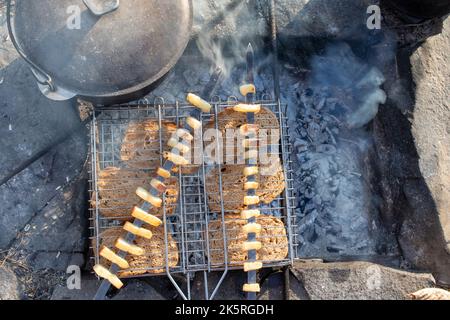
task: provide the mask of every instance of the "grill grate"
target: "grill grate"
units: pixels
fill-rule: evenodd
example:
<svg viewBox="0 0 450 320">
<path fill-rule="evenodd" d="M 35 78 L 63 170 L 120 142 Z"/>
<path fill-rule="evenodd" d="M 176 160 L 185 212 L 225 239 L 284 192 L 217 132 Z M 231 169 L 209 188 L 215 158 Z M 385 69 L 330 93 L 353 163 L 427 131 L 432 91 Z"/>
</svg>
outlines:
<svg viewBox="0 0 450 320">
<path fill-rule="evenodd" d="M 175 204 L 167 204 L 164 200 L 163 219 L 167 224 L 162 239 L 165 250 L 160 248 L 160 260 L 152 256 L 152 265 L 143 269 L 132 269 L 132 276 L 169 275 L 179 273 L 188 274 L 199 271 L 224 271 L 223 278 L 230 269 L 242 269 L 244 261 L 240 262 L 229 259 L 228 254 L 233 252 L 229 245 L 234 243 L 239 239 L 227 237 L 233 233 L 230 225 L 222 223 L 231 213 L 225 209 L 235 200 L 224 197 L 223 192 L 227 187 L 223 181 L 222 170 L 223 164 L 209 164 L 204 157 L 198 169 L 187 172 L 181 170 L 177 173 L 179 201 Z M 180 103 L 166 104 L 163 99 L 158 99 L 152 104 L 142 101 L 131 104 L 101 108 L 100 114 L 93 119 L 90 132 L 91 154 L 90 186 L 91 202 L 91 259 L 93 263 L 99 263 L 98 251 L 101 241 L 106 241 L 102 237 L 109 230 L 119 229 L 130 210 L 120 197 L 128 192 L 128 187 L 133 194 L 134 185 L 140 183 L 142 174 L 152 176 L 155 168 L 149 165 L 162 163 L 162 152 L 166 150 L 161 132 L 147 141 L 154 149 L 145 149 L 153 156 L 148 159 L 148 166 L 128 168 L 127 161 L 121 160 L 121 150 L 125 133 L 130 124 L 136 121 L 151 120 L 160 125 L 167 121 L 182 125 L 194 107 Z M 291 147 L 284 106 L 266 96 L 257 102 L 274 113 L 279 121 L 281 139 L 279 144 L 272 146 L 272 152 L 278 153 L 283 165 L 286 189 L 270 203 L 261 206 L 261 212 L 265 215 L 275 216 L 283 222 L 284 227 L 274 226 L 272 238 L 282 237 L 286 232 L 288 253 L 284 259 L 263 261 L 265 267 L 278 267 L 290 265 L 296 257 L 298 237 L 296 233 L 295 200 L 293 189 L 293 174 L 291 170 Z M 203 128 L 212 124 L 217 127 L 217 114 L 237 103 L 237 98 L 231 97 L 225 102 L 217 98 L 212 102 L 213 108 L 210 114 L 202 114 Z M 207 175 L 210 170 L 216 170 L 219 174 L 217 178 L 219 182 L 219 208 L 208 203 L 208 190 Z M 127 172 L 126 179 L 122 176 L 114 177 L 117 190 L 105 189 L 104 170 L 111 167 L 119 168 Z M 276 252 L 281 245 L 276 240 L 267 245 Z M 170 258 L 175 244 L 178 258 L 176 265 Z M 110 197 L 104 197 L 101 191 L 107 190 Z M 168 260 L 173 262 L 166 267 Z M 222 281 L 218 282 L 216 292 Z M 215 230 L 210 230 L 213 225 Z"/>
</svg>

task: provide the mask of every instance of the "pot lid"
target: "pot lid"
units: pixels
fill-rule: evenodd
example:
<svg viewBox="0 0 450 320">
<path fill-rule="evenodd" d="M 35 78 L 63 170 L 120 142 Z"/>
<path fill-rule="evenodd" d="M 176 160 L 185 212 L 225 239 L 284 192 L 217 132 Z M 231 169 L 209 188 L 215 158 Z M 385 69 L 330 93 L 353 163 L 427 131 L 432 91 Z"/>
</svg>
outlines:
<svg viewBox="0 0 450 320">
<path fill-rule="evenodd" d="M 56 85 L 83 96 L 114 96 L 140 90 L 150 85 L 167 73 L 181 56 L 189 40 L 192 23 L 192 9 L 191 0 L 129 0 L 123 1 L 113 0 L 15 0 L 13 26 L 16 41 L 29 60 L 49 74 Z"/>
</svg>

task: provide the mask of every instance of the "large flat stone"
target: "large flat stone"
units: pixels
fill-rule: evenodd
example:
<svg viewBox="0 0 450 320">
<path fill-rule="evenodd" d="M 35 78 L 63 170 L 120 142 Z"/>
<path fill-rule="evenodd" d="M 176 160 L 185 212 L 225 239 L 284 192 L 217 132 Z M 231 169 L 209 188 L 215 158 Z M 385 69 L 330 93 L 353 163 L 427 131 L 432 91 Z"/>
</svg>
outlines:
<svg viewBox="0 0 450 320">
<path fill-rule="evenodd" d="M 220 286 L 217 287 L 223 274 L 222 272 L 213 272 L 208 274 L 208 292 L 210 296 L 218 288 L 215 296 L 214 297 L 215 300 L 245 300 L 245 294 L 242 290 L 243 283 L 246 283 L 247 274 L 242 271 L 229 271 Z M 284 300 L 284 282 L 283 273 L 278 272 L 268 275 L 271 271 L 271 269 L 264 269 L 259 274 L 260 280 L 263 276 L 265 279 L 261 284 L 261 291 L 258 296 L 258 300 Z M 301 284 L 293 275 L 290 275 L 290 286 L 289 291 L 290 299 L 299 300 L 305 300 L 307 297 Z M 205 299 L 204 278 L 202 273 L 197 273 L 192 285 L 192 295 L 193 299 Z"/>
<path fill-rule="evenodd" d="M 307 262 L 294 264 L 293 272 L 301 281 L 310 299 L 315 300 L 388 300 L 407 299 L 408 294 L 427 287 L 434 286 L 434 278 L 429 274 L 413 273 L 390 268 L 366 262 L 334 263 Z"/>
<path fill-rule="evenodd" d="M 384 219 L 396 232 L 405 262 L 411 267 L 432 272 L 438 282 L 445 285 L 450 285 L 449 217 L 450 193 L 450 148 L 450 90 L 448 85 L 450 74 L 448 69 L 450 44 L 450 18 L 444 22 L 442 33 L 432 37 L 412 52 L 409 48 L 398 50 L 395 76 L 396 83 L 390 82 L 388 102 L 380 111 L 374 123 L 374 139 L 377 146 L 378 165 L 380 169 L 381 188 L 383 199 L 382 213 Z"/>
<path fill-rule="evenodd" d="M 443 233 L 446 239 L 450 254 L 450 131 L 450 76 L 450 54 L 450 19 L 446 19 L 442 33 L 427 40 L 411 57 L 412 72 L 415 85 L 415 106 L 413 120 L 412 131 L 417 148 L 420 170 L 433 197 L 438 211 Z"/>
<path fill-rule="evenodd" d="M 166 277 L 151 277 L 144 279 L 123 279 L 124 287 L 120 290 L 111 290 L 112 300 L 169 300 L 174 298 L 176 294 L 175 289 Z M 51 300 L 92 300 L 94 297 L 101 283 L 101 282 L 91 275 L 82 275 L 80 289 L 70 289 L 65 285 L 58 285 L 53 292 Z"/>
<path fill-rule="evenodd" d="M 416 161 L 417 172 L 416 177 L 411 177 L 403 183 L 402 189 L 407 201 L 403 216 L 405 217 L 399 238 L 405 258 L 413 265 L 419 268 L 431 270 L 435 274 L 437 281 L 450 286 L 450 146 L 450 88 L 448 84 L 450 80 L 450 71 L 447 67 L 450 63 L 450 18 L 444 22 L 442 33 L 430 38 L 412 54 L 410 58 L 412 77 L 414 84 L 413 96 L 415 103 L 411 109 L 411 139 L 417 152 Z"/>
<path fill-rule="evenodd" d="M 141 280 L 132 280 L 128 281 L 125 287 L 119 291 L 119 293 L 111 300 L 166 300 L 166 298 L 157 291 L 154 287 L 147 283 Z"/>
<path fill-rule="evenodd" d="M 51 296 L 51 300 L 92 300 L 99 286 L 100 282 L 96 280 L 91 277 L 82 277 L 81 285 L 81 289 L 70 289 L 65 285 L 60 285 L 56 286 Z"/>
<path fill-rule="evenodd" d="M 377 5 L 380 1 L 366 0 L 361 1 L 347 0 L 337 0 L 333 1 L 323 0 L 280 0 L 276 1 L 276 15 L 280 39 L 283 45 L 289 47 L 302 45 L 299 40 L 293 42 L 293 39 L 308 39 L 312 38 L 317 40 L 321 39 L 338 40 L 366 40 L 370 35 L 370 31 L 367 27 L 367 21 L 369 17 L 367 10 L 370 5 Z M 258 0 L 262 12 L 269 12 L 265 9 L 270 1 L 262 0 Z M 270 21 L 270 17 L 266 15 L 268 22 Z"/>
<path fill-rule="evenodd" d="M 3 267 L 0 267 L 0 300 L 16 300 L 20 299 L 19 288 L 18 282 L 16 277 L 14 273 L 10 270 Z"/>
<path fill-rule="evenodd" d="M 75 106 L 75 102 L 58 102 L 50 101 L 39 92 L 36 82 L 24 60 L 17 59 L 1 71 L 2 82 L 0 86 L 0 134 L 2 138 L 0 142 L 0 181 L 3 181 L 13 173 L 20 169 L 22 165 L 42 151 L 55 144 L 59 139 L 79 126 L 80 121 Z"/>
<path fill-rule="evenodd" d="M 406 299 L 406 294 L 428 287 L 434 286 L 434 280 L 431 275 L 401 271 L 366 262 L 344 263 L 324 263 L 318 261 L 297 263 L 293 267 L 290 277 L 289 295 L 292 300 L 327 299 Z M 125 285 L 121 290 L 112 293 L 112 300 L 161 300 L 179 298 L 175 289 L 167 278 L 163 276 L 140 279 L 132 279 L 124 280 Z M 90 276 L 82 276 L 81 290 L 70 290 L 64 285 L 56 286 L 52 296 L 52 300 L 88 300 L 92 299 L 100 283 Z M 246 297 L 242 291 L 242 286 L 246 279 L 246 274 L 241 271 L 230 271 L 225 277 L 214 298 L 216 300 L 242 300 Z M 262 285 L 258 300 L 284 300 L 284 284 L 283 273 L 274 273 L 265 279 Z M 205 300 L 204 276 L 200 271 L 195 277 L 191 285 L 191 300 Z M 212 294 L 223 274 L 222 272 L 208 273 L 208 295 Z M 187 295 L 185 282 L 177 278 L 177 282 Z M 268 270 L 263 270 L 259 276 L 263 276 Z"/>
<path fill-rule="evenodd" d="M 80 241 L 86 203 L 84 195 L 86 187 L 85 180 L 79 180 L 87 150 L 85 131 L 83 130 L 78 134 L 45 155 L 7 183 L 0 187 L 0 200 L 3 205 L 0 211 L 0 247 L 5 249 L 13 245 L 30 252 L 52 251 L 56 254 L 60 251 L 80 251 L 85 250 L 79 244 L 73 248 L 72 244 Z M 23 239 L 24 243 L 14 242 L 18 238 Z"/>
<path fill-rule="evenodd" d="M 13 243 L 12 248 L 17 252 L 16 255 L 22 258 L 26 261 L 28 266 L 34 270 L 49 269 L 60 271 L 65 271 L 69 265 L 74 265 L 83 266 L 85 253 L 87 246 L 88 237 L 86 183 L 84 174 L 79 177 L 66 186 L 60 189 L 45 207 L 29 221 L 25 228 Z"/>
<path fill-rule="evenodd" d="M 407 203 L 404 220 L 400 229 L 399 240 L 404 258 L 414 267 L 420 269 L 429 271 L 433 273 L 440 284 L 450 286 L 450 255 L 448 252 L 447 244 L 442 231 L 442 226 L 434 204 L 434 200 L 427 186 L 423 180 L 410 179 L 405 182 L 403 188 Z"/>
</svg>

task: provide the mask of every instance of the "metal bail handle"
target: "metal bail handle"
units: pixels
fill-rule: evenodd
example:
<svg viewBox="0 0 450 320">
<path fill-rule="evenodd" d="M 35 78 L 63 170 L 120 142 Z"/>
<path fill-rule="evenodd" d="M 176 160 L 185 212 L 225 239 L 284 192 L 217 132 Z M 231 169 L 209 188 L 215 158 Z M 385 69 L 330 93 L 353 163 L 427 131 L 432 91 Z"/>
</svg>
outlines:
<svg viewBox="0 0 450 320">
<path fill-rule="evenodd" d="M 114 11 L 118 8 L 120 4 L 120 0 L 83 0 L 84 3 L 87 7 L 93 14 L 97 16 L 101 16 L 105 15 Z"/>
<path fill-rule="evenodd" d="M 52 91 L 56 91 L 56 89 L 51 76 L 46 73 L 43 69 L 38 66 L 32 61 L 30 60 L 22 49 L 18 42 L 17 42 L 12 24 L 13 11 L 15 4 L 14 0 L 8 0 L 7 3 L 6 17 L 8 32 L 12 43 L 18 53 L 29 65 L 31 69 L 33 75 L 38 83 L 43 86 L 47 87 L 47 90 Z"/>
</svg>

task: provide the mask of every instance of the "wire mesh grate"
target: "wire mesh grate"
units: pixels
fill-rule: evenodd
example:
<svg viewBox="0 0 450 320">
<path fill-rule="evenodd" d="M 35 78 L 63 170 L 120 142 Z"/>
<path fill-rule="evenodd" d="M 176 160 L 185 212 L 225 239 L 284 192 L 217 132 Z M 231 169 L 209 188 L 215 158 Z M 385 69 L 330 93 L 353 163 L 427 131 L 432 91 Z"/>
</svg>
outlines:
<svg viewBox="0 0 450 320">
<path fill-rule="evenodd" d="M 240 248 L 244 240 L 241 230 L 244 221 L 237 215 L 240 199 L 233 195 L 237 184 L 242 185 L 241 179 L 227 172 L 233 165 L 226 163 L 211 163 L 211 158 L 207 158 L 204 153 L 206 128 L 218 129 L 223 121 L 230 121 L 223 111 L 237 103 L 235 98 L 226 101 L 214 100 L 212 113 L 202 115 L 203 128 L 199 135 L 201 142 L 197 148 L 201 158 L 192 165 L 178 169 L 164 197 L 162 210 L 154 213 L 160 215 L 167 224 L 163 231 L 153 230 L 157 238 L 149 241 L 149 255 L 132 260 L 136 263 L 121 276 L 146 276 L 171 273 L 183 273 L 235 269 L 242 269 L 245 260 L 244 251 Z M 110 243 L 106 236 L 113 238 L 129 218 L 132 207 L 138 205 L 139 199 L 131 196 L 137 187 L 148 185 L 155 170 L 161 164 L 170 132 L 184 123 L 194 107 L 181 103 L 167 104 L 159 98 L 153 105 L 146 102 L 102 108 L 101 112 L 92 120 L 90 136 L 91 150 L 90 188 L 91 202 L 91 258 L 94 263 L 101 261 L 98 253 L 101 245 Z M 265 99 L 258 102 L 275 116 L 273 127 L 279 129 L 279 140 L 273 144 L 268 144 L 268 148 L 279 156 L 284 187 L 268 198 L 267 203 L 262 204 L 260 222 L 265 227 L 260 236 L 264 251 L 260 258 L 267 267 L 287 266 L 296 258 L 297 246 L 295 203 L 290 155 L 291 148 L 284 108 L 280 103 Z M 271 190 L 261 190 L 266 194 L 270 194 Z M 268 177 L 267 189 L 272 184 Z M 198 156 L 194 149 L 192 158 Z"/>
</svg>

